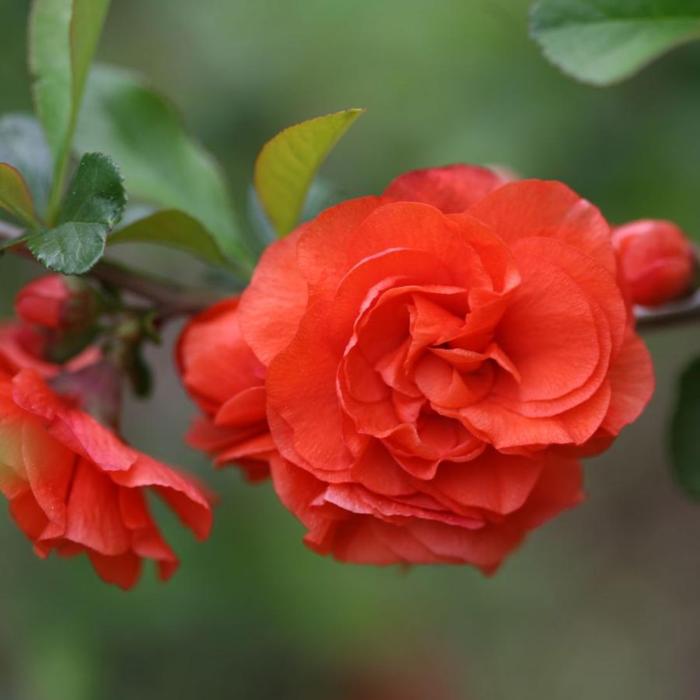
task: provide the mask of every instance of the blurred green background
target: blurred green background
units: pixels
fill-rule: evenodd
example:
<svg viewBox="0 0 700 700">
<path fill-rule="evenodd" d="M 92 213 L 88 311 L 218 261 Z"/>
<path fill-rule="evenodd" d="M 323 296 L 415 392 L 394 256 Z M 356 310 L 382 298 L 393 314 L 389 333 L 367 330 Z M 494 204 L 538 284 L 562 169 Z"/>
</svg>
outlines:
<svg viewBox="0 0 700 700">
<path fill-rule="evenodd" d="M 605 456 L 587 463 L 588 502 L 542 529 L 490 580 L 467 568 L 370 569 L 337 564 L 308 552 L 300 543 L 302 529 L 278 503 L 269 486 L 249 487 L 233 469 L 214 473 L 203 458 L 180 444 L 192 412 L 171 369 L 168 347 L 151 355 L 163 378 L 152 401 L 128 406 L 125 432 L 137 446 L 200 473 L 223 495 L 213 537 L 198 545 L 169 520 L 165 530 L 184 561 L 180 573 L 165 587 L 154 582 L 151 570 L 137 589 L 127 594 L 101 584 L 83 561 L 38 560 L 7 518 L 0 520 L 0 700 L 95 700 L 199 698 L 382 700 L 692 699 L 700 693 L 700 547 L 700 506 L 689 503 L 673 485 L 665 452 L 665 433 L 678 369 L 700 349 L 697 328 L 649 333 L 660 385 L 650 409 Z M 457 161 L 506 164 L 525 176 L 562 179 L 603 208 L 613 222 L 646 216 L 670 218 L 700 235 L 699 167 L 700 163 L 700 45 L 684 47 L 624 85 L 602 91 L 573 83 L 547 64 L 527 37 L 526 0 L 299 0 L 293 3 L 268 0 L 121 0 L 113 3 L 98 58 L 141 70 L 178 104 L 191 130 L 221 159 L 242 213 L 255 154 L 265 140 L 288 123 L 349 106 L 365 106 L 369 110 L 333 155 L 323 174 L 350 195 L 377 191 L 402 170 Z M 0 5 L 0 111 L 29 110 L 24 33 L 28 2 L 5 0 Z M 9 313 L 13 292 L 36 269 L 6 258 L 0 261 L 0 311 Z M 149 266 L 184 275 L 182 259 L 150 255 Z"/>
</svg>

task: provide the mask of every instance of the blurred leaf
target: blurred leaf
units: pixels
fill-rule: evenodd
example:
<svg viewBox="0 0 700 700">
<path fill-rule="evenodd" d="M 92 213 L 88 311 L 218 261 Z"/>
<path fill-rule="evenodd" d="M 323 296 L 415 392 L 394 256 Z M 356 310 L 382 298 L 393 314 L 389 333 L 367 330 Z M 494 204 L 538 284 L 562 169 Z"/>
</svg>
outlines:
<svg viewBox="0 0 700 700">
<path fill-rule="evenodd" d="M 6 163 L 0 163 L 0 208 L 5 209 L 13 216 L 30 226 L 36 225 L 36 216 L 32 197 L 26 182 L 17 169 Z"/>
<path fill-rule="evenodd" d="M 60 223 L 72 221 L 104 224 L 109 231 L 120 221 L 126 205 L 126 196 L 121 175 L 114 161 L 109 157 L 100 153 L 88 153 L 83 156 L 63 204 L 59 221 Z"/>
<path fill-rule="evenodd" d="M 30 67 L 34 80 L 33 89 L 36 111 L 45 130 L 48 143 L 56 161 L 57 170 L 62 168 L 68 155 L 87 73 L 94 53 L 109 5 L 109 0 L 34 0 L 30 17 L 29 42 Z"/>
<path fill-rule="evenodd" d="M 246 210 L 248 222 L 256 240 L 257 248 L 257 252 L 261 253 L 266 247 L 277 239 L 277 234 L 262 206 L 259 198 L 254 186 L 250 185 L 247 192 Z"/>
<path fill-rule="evenodd" d="M 126 204 L 126 197 L 120 173 L 112 159 L 99 153 L 89 153 L 84 155 L 76 172 L 61 210 L 58 227 L 31 235 L 27 240 L 27 245 L 36 258 L 49 269 L 64 274 L 81 274 L 89 270 L 100 258 L 104 251 L 107 234 L 120 219 Z"/>
<path fill-rule="evenodd" d="M 73 13 L 70 31 L 70 42 L 73 77 L 73 111 L 76 119 L 89 70 L 100 36 L 111 0 L 73 0 Z"/>
<path fill-rule="evenodd" d="M 177 248 L 190 253 L 206 262 L 221 265 L 226 265 L 227 261 L 213 238 L 204 226 L 198 221 L 182 211 L 174 210 L 163 210 L 136 221 L 114 233 L 108 240 L 109 244 L 143 242 Z"/>
<path fill-rule="evenodd" d="M 357 118 L 364 112 L 360 109 L 349 109 L 343 111 L 311 119 L 284 129 L 264 145 L 255 163 L 254 182 L 262 206 L 280 236 L 287 235 L 295 226 L 299 220 L 308 190 L 318 169 L 329 153 Z"/>
<path fill-rule="evenodd" d="M 34 117 L 18 114 L 11 114 L 0 118 L 0 162 L 9 163 L 22 174 L 33 196 L 36 212 L 41 215 L 45 210 L 51 181 L 52 159 L 43 131 Z"/>
<path fill-rule="evenodd" d="M 140 78 L 126 71 L 102 66 L 93 70 L 88 80 L 84 104 L 76 134 L 76 145 L 81 151 L 103 149 L 111 153 L 119 162 L 131 194 L 153 204 L 179 210 L 202 222 L 228 259 L 250 263 L 250 255 L 241 242 L 231 203 L 222 174 L 211 156 L 185 133 L 179 115 L 168 101 L 150 89 Z"/>
<path fill-rule="evenodd" d="M 688 366 L 681 376 L 679 384 L 680 390 L 679 399 L 673 419 L 671 429 L 671 449 L 675 476 L 678 482 L 688 494 L 700 500 L 700 356 Z"/>
<path fill-rule="evenodd" d="M 568 0 L 541 0 L 534 5 L 531 18 L 531 33 L 549 60 L 576 79 L 598 85 L 605 85 L 628 77 L 660 55 L 677 46 L 700 36 L 700 2 L 695 0 Z"/>
<path fill-rule="evenodd" d="M 69 222 L 44 232 L 30 236 L 27 240 L 27 245 L 37 260 L 50 270 L 66 274 L 82 274 L 88 271 L 100 258 L 104 252 L 107 229 L 104 224 L 77 222 Z"/>
</svg>

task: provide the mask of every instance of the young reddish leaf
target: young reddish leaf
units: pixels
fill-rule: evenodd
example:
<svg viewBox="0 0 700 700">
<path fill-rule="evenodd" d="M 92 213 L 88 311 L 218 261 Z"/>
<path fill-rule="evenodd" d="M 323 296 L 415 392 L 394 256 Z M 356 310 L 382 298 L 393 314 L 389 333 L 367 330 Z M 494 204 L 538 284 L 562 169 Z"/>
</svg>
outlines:
<svg viewBox="0 0 700 700">
<path fill-rule="evenodd" d="M 363 109 L 350 109 L 311 119 L 284 129 L 264 145 L 255 163 L 254 182 L 261 204 L 280 236 L 284 236 L 292 230 L 298 222 L 303 208 L 306 195 L 317 171 L 329 153 L 358 117 L 363 113 Z"/>
<path fill-rule="evenodd" d="M 17 169 L 6 163 L 0 163 L 0 207 L 24 223 L 30 226 L 36 225 L 37 219 L 31 194 L 25 180 Z"/>
<path fill-rule="evenodd" d="M 0 162 L 8 163 L 18 170 L 26 182 L 32 196 L 35 210 L 39 216 L 43 215 L 47 201 L 51 181 L 52 159 L 43 130 L 35 118 L 22 114 L 9 114 L 0 118 Z"/>
</svg>

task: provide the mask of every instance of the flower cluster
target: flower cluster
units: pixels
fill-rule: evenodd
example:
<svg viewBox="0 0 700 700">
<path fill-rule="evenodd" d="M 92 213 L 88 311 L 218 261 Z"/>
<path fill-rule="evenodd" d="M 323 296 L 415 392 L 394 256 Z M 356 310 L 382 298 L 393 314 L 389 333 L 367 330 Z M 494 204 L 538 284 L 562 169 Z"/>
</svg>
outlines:
<svg viewBox="0 0 700 700">
<path fill-rule="evenodd" d="M 529 180 L 510 182 L 488 169 L 459 165 L 409 173 L 396 179 L 381 196 L 354 199 L 332 207 L 267 249 L 242 297 L 224 302 L 192 320 L 183 333 L 178 352 L 184 384 L 203 411 L 190 433 L 190 443 L 214 456 L 219 464 L 239 463 L 254 480 L 269 474 L 279 498 L 307 527 L 306 544 L 317 552 L 345 561 L 367 563 L 469 563 L 491 573 L 531 530 L 582 499 L 580 458 L 606 448 L 625 426 L 637 418 L 654 390 L 650 355 L 636 334 L 621 282 L 610 227 L 597 208 L 560 183 Z"/>
<path fill-rule="evenodd" d="M 178 567 L 178 559 L 161 535 L 151 515 L 147 497 L 149 491 L 159 496 L 198 538 L 207 538 L 211 525 L 211 506 L 206 492 L 189 477 L 126 445 L 111 429 L 102 424 L 84 410 L 105 387 L 99 379 L 111 370 L 97 348 L 89 347 L 63 366 L 45 359 L 55 331 L 77 321 L 75 310 L 92 306 L 82 289 L 77 297 L 64 279 L 54 276 L 39 279 L 20 292 L 15 309 L 21 321 L 0 326 L 0 491 L 9 500 L 10 512 L 17 525 L 32 542 L 37 556 L 46 557 L 53 551 L 66 558 L 85 552 L 101 578 L 128 590 L 138 580 L 144 558 L 156 561 L 161 579 L 168 579 Z"/>
<path fill-rule="evenodd" d="M 694 253 L 678 228 L 665 221 L 638 221 L 612 230 L 598 209 L 559 182 L 521 180 L 481 167 L 457 165 L 407 173 L 393 181 L 382 195 L 349 200 L 323 212 L 265 250 L 247 290 L 190 318 L 179 339 L 175 356 L 183 384 L 200 409 L 187 439 L 221 466 L 236 464 L 252 482 L 270 479 L 281 501 L 306 527 L 305 543 L 316 552 L 356 563 L 466 563 L 492 573 L 530 531 L 583 499 L 581 458 L 605 450 L 625 426 L 637 418 L 651 396 L 654 382 L 649 354 L 634 330 L 632 304 L 662 304 L 688 291 L 694 269 Z M 103 304 L 88 283 L 53 275 L 30 282 L 16 297 L 17 321 L 0 325 L 0 490 L 9 501 L 11 514 L 39 556 L 87 554 L 101 578 L 127 589 L 138 580 L 144 558 L 154 560 L 164 580 L 175 571 L 178 561 L 151 516 L 146 493 L 157 494 L 198 538 L 206 538 L 211 526 L 211 497 L 190 477 L 126 445 L 117 434 L 120 378 L 113 346 L 92 345 Z"/>
</svg>

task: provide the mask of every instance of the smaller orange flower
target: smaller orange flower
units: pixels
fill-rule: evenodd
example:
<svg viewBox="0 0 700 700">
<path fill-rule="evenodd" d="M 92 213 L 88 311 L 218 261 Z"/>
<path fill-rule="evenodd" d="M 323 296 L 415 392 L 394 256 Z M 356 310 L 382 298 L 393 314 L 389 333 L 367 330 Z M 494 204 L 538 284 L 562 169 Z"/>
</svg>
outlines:
<svg viewBox="0 0 700 700">
<path fill-rule="evenodd" d="M 656 306 L 681 297 L 690 289 L 695 265 L 692 246 L 680 228 L 671 222 L 662 220 L 638 220 L 616 228 L 613 233 L 613 241 L 621 266 L 621 272 L 631 299 L 634 303 L 646 306 Z"/>
<path fill-rule="evenodd" d="M 177 359 L 184 386 L 205 414 L 194 422 L 188 436 L 188 442 L 194 447 L 214 456 L 218 465 L 236 464 L 242 467 L 251 481 L 263 480 L 269 476 L 269 460 L 276 450 L 269 431 L 266 415 L 266 399 L 264 386 L 265 368 L 257 359 L 241 335 L 238 319 L 238 297 L 222 301 L 191 320 L 185 328 L 178 343 Z"/>
<path fill-rule="evenodd" d="M 34 369 L 25 369 L 13 376 L 0 371 L 0 490 L 10 502 L 10 511 L 18 526 L 33 543 L 36 554 L 44 559 L 53 551 L 64 557 L 85 552 L 101 579 L 125 589 L 131 588 L 138 580 L 144 559 L 155 560 L 162 580 L 168 579 L 177 569 L 178 559 L 160 533 L 151 516 L 146 497 L 147 490 L 157 494 L 200 540 L 209 535 L 212 519 L 210 504 L 203 490 L 185 475 L 127 446 L 112 433 L 70 402 L 54 393 Z"/>
</svg>

